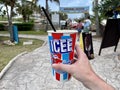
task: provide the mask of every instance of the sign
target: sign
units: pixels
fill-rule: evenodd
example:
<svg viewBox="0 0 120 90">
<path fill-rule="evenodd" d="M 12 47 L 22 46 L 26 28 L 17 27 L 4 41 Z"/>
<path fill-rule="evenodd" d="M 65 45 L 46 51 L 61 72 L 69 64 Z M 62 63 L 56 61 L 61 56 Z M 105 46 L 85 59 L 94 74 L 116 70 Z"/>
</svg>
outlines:
<svg viewBox="0 0 120 90">
<path fill-rule="evenodd" d="M 115 49 L 114 50 L 115 52 L 119 41 L 120 35 L 120 19 L 108 19 L 106 24 L 103 38 L 99 52 L 99 56 L 101 53 L 102 48 L 107 48 L 108 47 L 115 46 Z"/>
<path fill-rule="evenodd" d="M 84 51 L 87 56 L 89 60 L 94 58 L 94 52 L 93 48 L 92 37 L 91 33 L 87 33 L 83 32 L 80 34 L 80 46 L 83 51 Z"/>
<path fill-rule="evenodd" d="M 62 12 L 69 13 L 88 13 L 89 11 L 89 6 L 85 6 L 87 7 L 60 7 L 60 11 Z"/>
<path fill-rule="evenodd" d="M 59 25 L 59 14 L 52 14 L 52 23 L 55 25 Z"/>
</svg>

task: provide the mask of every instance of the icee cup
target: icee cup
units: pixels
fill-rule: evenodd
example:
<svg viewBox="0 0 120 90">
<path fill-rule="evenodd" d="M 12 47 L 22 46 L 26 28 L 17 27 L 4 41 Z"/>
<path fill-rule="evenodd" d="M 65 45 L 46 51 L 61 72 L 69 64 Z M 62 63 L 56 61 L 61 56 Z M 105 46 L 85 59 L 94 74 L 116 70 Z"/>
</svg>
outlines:
<svg viewBox="0 0 120 90">
<path fill-rule="evenodd" d="M 56 63 L 71 64 L 73 61 L 74 54 L 74 50 L 75 46 L 76 38 L 77 31 L 75 30 L 57 30 L 56 32 L 52 31 L 47 31 L 48 33 L 48 40 L 49 44 L 50 54 L 51 59 L 50 60 L 51 64 Z M 71 78 L 71 75 L 68 73 L 63 71 L 59 71 L 52 68 L 52 70 L 53 78 L 58 81 L 64 81 L 62 82 L 67 81 Z"/>
</svg>

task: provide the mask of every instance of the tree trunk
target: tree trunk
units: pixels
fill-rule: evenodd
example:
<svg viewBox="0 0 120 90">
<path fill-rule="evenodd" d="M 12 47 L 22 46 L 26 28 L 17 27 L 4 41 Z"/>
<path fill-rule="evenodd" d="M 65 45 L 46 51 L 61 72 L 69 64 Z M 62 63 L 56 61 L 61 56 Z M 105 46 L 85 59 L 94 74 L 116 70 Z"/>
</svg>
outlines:
<svg viewBox="0 0 120 90">
<path fill-rule="evenodd" d="M 48 10 L 48 0 L 46 0 L 46 9 L 47 15 L 49 13 Z M 46 26 L 45 30 L 47 33 L 48 27 L 48 21 L 46 17 Z"/>
<path fill-rule="evenodd" d="M 23 19 L 23 22 L 26 22 L 26 17 L 27 19 L 26 15 L 22 15 Z"/>
<path fill-rule="evenodd" d="M 29 23 L 30 19 L 30 15 L 27 16 L 27 20 Z"/>
<path fill-rule="evenodd" d="M 12 21 L 13 11 L 14 5 L 12 5 L 11 8 L 10 18 L 9 23 L 10 32 L 11 38 L 10 39 L 13 43 L 14 41 L 13 29 L 12 27 L 13 27 Z"/>
<path fill-rule="evenodd" d="M 8 9 L 7 5 L 5 5 L 7 11 L 8 23 L 8 28 L 10 35 L 10 41 L 13 42 L 14 42 L 13 36 L 12 23 L 12 11 L 9 16 Z M 11 12 L 13 9 L 14 8 L 11 8 Z"/>
<path fill-rule="evenodd" d="M 96 22 L 96 35 L 99 36 L 100 36 L 100 28 L 99 21 L 98 10 L 95 10 Z M 98 6 L 98 0 L 95 0 L 95 6 Z"/>
</svg>

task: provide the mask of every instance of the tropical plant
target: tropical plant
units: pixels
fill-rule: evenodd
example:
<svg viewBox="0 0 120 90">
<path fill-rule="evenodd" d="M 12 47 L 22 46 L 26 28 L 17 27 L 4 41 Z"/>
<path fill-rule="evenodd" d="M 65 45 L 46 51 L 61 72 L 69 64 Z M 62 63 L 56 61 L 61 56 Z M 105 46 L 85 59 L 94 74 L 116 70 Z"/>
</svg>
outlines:
<svg viewBox="0 0 120 90">
<path fill-rule="evenodd" d="M 0 16 L 2 16 L 2 20 L 6 14 L 6 10 L 2 10 L 3 8 L 3 6 L 1 6 L 0 9 Z"/>
<path fill-rule="evenodd" d="M 27 22 L 29 22 L 30 16 L 35 12 L 40 13 L 41 12 L 40 5 L 38 7 L 37 2 L 40 0 L 34 0 L 30 1 L 26 0 L 21 0 L 21 3 L 17 3 L 16 6 L 17 7 L 16 11 L 20 14 L 22 15 L 24 23 L 25 22 L 29 21 Z"/>
<path fill-rule="evenodd" d="M 60 2 L 59 0 L 46 0 L 46 11 L 48 14 L 49 15 L 48 5 L 48 1 L 52 2 L 56 2 L 59 6 Z M 48 29 L 48 20 L 46 26 L 46 32 Z"/>
<path fill-rule="evenodd" d="M 98 4 L 98 0 L 94 0 L 95 7 L 93 9 L 94 13 L 95 11 L 96 25 L 97 26 L 96 29 L 97 29 L 96 32 L 98 34 L 100 34 L 100 28 L 99 30 L 100 25 L 99 25 L 102 20 L 104 19 L 108 19 L 108 18 L 113 16 L 114 14 L 114 10 L 116 12 L 117 11 L 117 13 L 120 13 L 120 10 L 117 10 L 117 8 L 120 7 L 120 1 L 118 0 L 101 0 Z"/>
<path fill-rule="evenodd" d="M 59 12 L 60 18 L 60 20 L 65 20 L 69 17 L 68 16 L 66 13 L 60 12 Z"/>
<path fill-rule="evenodd" d="M 8 20 L 9 27 L 10 35 L 10 39 L 13 43 L 13 40 L 14 42 L 13 37 L 12 24 L 12 19 L 14 11 L 13 11 L 15 6 L 15 2 L 16 4 L 17 0 L 0 0 L 0 4 L 4 4 L 4 5 L 6 9 Z M 8 6 L 9 8 L 10 6 L 10 14 L 9 11 Z"/>
<path fill-rule="evenodd" d="M 113 16 L 115 10 L 116 11 L 119 13 L 120 13 L 120 11 L 117 11 L 116 8 L 119 7 L 120 7 L 120 1 L 118 0 L 101 0 L 99 5 L 98 6 L 98 10 L 101 15 L 105 18 L 107 18 Z"/>
<path fill-rule="evenodd" d="M 96 35 L 99 36 L 100 36 L 100 24 L 98 11 L 98 0 L 94 0 L 94 2 L 95 8 L 94 6 L 95 19 L 96 31 Z"/>
<path fill-rule="evenodd" d="M 46 10 L 49 14 L 48 9 L 48 1 L 52 2 L 56 2 L 59 6 L 60 3 L 59 0 L 46 0 Z"/>
<path fill-rule="evenodd" d="M 51 12 L 51 14 L 59 14 L 60 16 L 60 20 L 65 20 L 69 17 L 68 16 L 66 13 L 62 12 L 55 12 L 57 11 L 53 12 L 55 11 Z"/>
<path fill-rule="evenodd" d="M 41 6 L 36 3 L 40 0 L 32 0 L 32 2 L 31 6 L 32 10 L 36 11 L 34 13 L 40 14 L 41 16 Z"/>
<path fill-rule="evenodd" d="M 20 14 L 22 15 L 24 23 L 25 22 L 28 20 L 29 22 L 29 16 L 32 15 L 33 11 L 31 7 L 31 3 L 33 2 L 26 0 L 21 0 L 21 3 L 17 3 L 16 6 L 17 7 L 16 11 Z"/>
</svg>

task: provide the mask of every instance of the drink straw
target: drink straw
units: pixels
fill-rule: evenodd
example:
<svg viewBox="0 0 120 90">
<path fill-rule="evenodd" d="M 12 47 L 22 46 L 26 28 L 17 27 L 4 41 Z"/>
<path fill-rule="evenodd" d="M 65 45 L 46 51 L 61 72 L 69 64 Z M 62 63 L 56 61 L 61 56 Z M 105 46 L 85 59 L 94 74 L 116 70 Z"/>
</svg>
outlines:
<svg viewBox="0 0 120 90">
<path fill-rule="evenodd" d="M 55 33 L 56 31 L 56 30 L 53 25 L 47 13 L 44 8 L 43 6 L 42 9 L 46 16 L 50 24 L 54 31 Z"/>
</svg>

